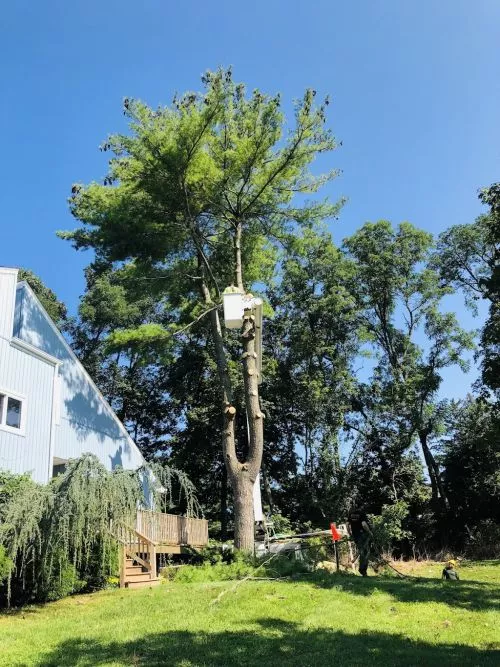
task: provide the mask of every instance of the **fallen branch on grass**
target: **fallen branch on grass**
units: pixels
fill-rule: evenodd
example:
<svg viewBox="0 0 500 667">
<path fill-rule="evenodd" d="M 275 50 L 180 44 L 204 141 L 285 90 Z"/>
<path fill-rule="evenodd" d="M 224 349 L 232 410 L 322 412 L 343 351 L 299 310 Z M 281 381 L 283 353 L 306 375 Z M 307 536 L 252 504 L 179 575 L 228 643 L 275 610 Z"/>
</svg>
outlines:
<svg viewBox="0 0 500 667">
<path fill-rule="evenodd" d="M 240 585 L 246 581 L 248 581 L 255 578 L 251 574 L 242 579 L 237 582 L 231 589 L 227 589 L 221 592 L 215 599 L 210 602 L 210 606 L 217 604 L 222 598 L 226 594 L 231 592 L 235 592 Z M 254 570 L 257 571 L 262 568 L 274 559 L 278 554 L 274 553 L 270 558 L 265 561 L 259 566 Z"/>
</svg>

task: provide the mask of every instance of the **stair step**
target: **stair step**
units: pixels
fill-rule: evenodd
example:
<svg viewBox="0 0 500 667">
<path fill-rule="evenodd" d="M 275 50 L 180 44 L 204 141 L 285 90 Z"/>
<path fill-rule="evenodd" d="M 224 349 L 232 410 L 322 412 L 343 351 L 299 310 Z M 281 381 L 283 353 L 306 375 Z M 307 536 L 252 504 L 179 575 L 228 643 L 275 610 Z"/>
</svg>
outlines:
<svg viewBox="0 0 500 667">
<path fill-rule="evenodd" d="M 125 573 L 128 577 L 128 575 L 141 573 L 144 571 L 143 570 L 142 566 L 138 565 L 134 566 L 127 566 L 125 569 Z"/>
<path fill-rule="evenodd" d="M 142 588 L 156 586 L 160 585 L 161 582 L 159 578 L 154 579 L 149 579 L 146 581 L 135 581 L 137 580 L 127 582 L 126 585 L 127 588 Z"/>
<path fill-rule="evenodd" d="M 126 581 L 150 581 L 151 577 L 150 573 L 146 572 L 137 572 L 139 573 L 134 573 L 126 576 Z"/>
</svg>

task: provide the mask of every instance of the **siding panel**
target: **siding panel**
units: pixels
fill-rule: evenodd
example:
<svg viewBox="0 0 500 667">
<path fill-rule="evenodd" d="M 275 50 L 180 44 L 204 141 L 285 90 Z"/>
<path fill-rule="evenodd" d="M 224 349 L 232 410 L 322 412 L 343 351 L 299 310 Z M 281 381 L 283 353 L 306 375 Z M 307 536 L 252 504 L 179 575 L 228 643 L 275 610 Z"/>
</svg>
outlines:
<svg viewBox="0 0 500 667">
<path fill-rule="evenodd" d="M 78 361 L 55 332 L 29 290 L 25 290 L 23 301 L 23 314 L 20 338 L 62 361 L 59 371 L 60 379 L 60 423 L 55 426 L 55 443 L 54 456 L 64 459 L 75 458 L 86 452 L 95 453 L 109 470 L 119 465 L 130 470 L 142 465 L 143 459 L 138 449 L 130 439 L 112 411 L 103 400 Z"/>
<path fill-rule="evenodd" d="M 0 339 L 0 388 L 22 395 L 26 399 L 22 409 L 25 410 L 26 422 L 25 435 L 19 435 L 0 429 L 0 468 L 9 470 L 16 473 L 32 472 L 33 479 L 39 482 L 46 482 L 48 477 L 49 461 L 49 449 L 52 401 L 52 393 L 54 369 L 51 365 L 41 361 L 30 355 L 15 349 L 4 339 Z"/>
</svg>

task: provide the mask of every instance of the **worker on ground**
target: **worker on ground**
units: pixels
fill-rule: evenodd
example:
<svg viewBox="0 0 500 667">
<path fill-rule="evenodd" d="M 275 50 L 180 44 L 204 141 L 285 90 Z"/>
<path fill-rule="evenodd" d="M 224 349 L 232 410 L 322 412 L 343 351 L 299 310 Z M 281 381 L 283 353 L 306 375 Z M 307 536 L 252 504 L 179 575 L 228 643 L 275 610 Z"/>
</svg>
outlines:
<svg viewBox="0 0 500 667">
<path fill-rule="evenodd" d="M 455 560 L 449 560 L 446 564 L 445 568 L 443 569 L 442 576 L 442 580 L 453 580 L 458 581 L 460 578 L 457 570 L 455 569 L 457 564 Z"/>
<path fill-rule="evenodd" d="M 358 550 L 359 560 L 359 572 L 363 577 L 367 577 L 367 570 L 370 558 L 371 546 L 373 535 L 364 507 L 355 508 L 350 512 L 348 520 L 348 530 L 349 534 L 354 541 Z"/>
</svg>

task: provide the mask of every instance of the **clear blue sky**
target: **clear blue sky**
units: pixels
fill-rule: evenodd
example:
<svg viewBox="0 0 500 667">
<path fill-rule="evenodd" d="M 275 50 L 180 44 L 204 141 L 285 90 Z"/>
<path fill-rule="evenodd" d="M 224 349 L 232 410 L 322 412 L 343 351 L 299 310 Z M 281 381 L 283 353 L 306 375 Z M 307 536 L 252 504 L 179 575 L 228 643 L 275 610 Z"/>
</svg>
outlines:
<svg viewBox="0 0 500 667">
<path fill-rule="evenodd" d="M 333 165 L 344 171 L 328 193 L 334 198 L 344 194 L 350 199 L 333 231 L 338 241 L 369 219 L 407 220 L 435 233 L 452 224 L 471 221 L 481 210 L 475 194 L 478 188 L 500 179 L 500 2 L 496 0 L 361 0 L 350 2 L 335 0 L 256 0 L 246 3 L 231 1 L 114 0 L 78 2 L 17 0 L 3 4 L 0 30 L 2 158 L 0 164 L 2 216 L 0 243 L 0 265 L 32 268 L 74 311 L 83 288 L 82 269 L 89 259 L 55 237 L 55 230 L 73 227 L 66 202 L 72 182 L 103 178 L 106 171 L 105 159 L 97 147 L 107 134 L 123 128 L 122 97 L 139 97 L 154 105 L 170 102 L 174 91 L 199 88 L 202 71 L 232 64 L 235 78 L 291 101 L 310 86 L 332 97 L 330 124 L 343 146 L 333 156 Z M 445 383 L 453 395 L 464 393 L 470 380 L 452 372 Z M 463 321 L 472 326 L 469 315 Z"/>
</svg>

